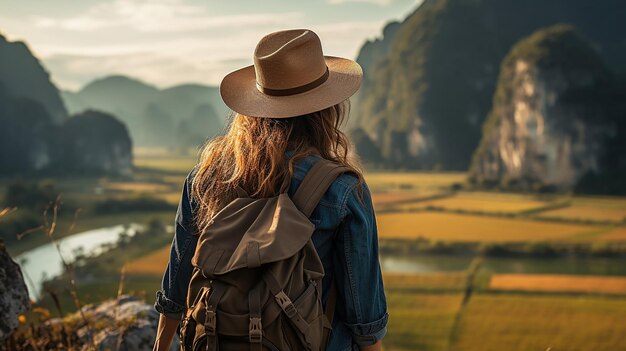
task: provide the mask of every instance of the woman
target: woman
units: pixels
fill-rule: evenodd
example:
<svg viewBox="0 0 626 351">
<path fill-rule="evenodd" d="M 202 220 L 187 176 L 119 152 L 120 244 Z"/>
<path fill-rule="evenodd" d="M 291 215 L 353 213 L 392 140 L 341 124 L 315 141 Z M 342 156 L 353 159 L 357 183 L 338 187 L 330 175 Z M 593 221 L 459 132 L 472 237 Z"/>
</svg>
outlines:
<svg viewBox="0 0 626 351">
<path fill-rule="evenodd" d="M 324 56 L 318 36 L 310 30 L 289 30 L 268 34 L 258 43 L 254 55 L 254 65 L 233 72 L 226 76 L 220 86 L 220 92 L 225 103 L 234 111 L 226 134 L 208 142 L 204 147 L 198 164 L 186 179 L 176 219 L 176 231 L 169 261 L 155 307 L 161 313 L 155 349 L 168 350 L 186 307 L 185 302 L 192 271 L 191 258 L 194 254 L 199 234 L 211 224 L 211 219 L 224 205 L 229 193 L 238 185 L 254 198 L 276 196 L 285 177 L 291 178 L 288 194 L 292 196 L 307 172 L 320 157 L 345 165 L 353 172 L 337 177 L 309 218 L 316 225 L 312 240 L 324 268 L 322 303 L 326 304 L 334 281 L 337 300 L 331 335 L 327 350 L 380 350 L 388 317 L 378 257 L 377 230 L 369 190 L 356 163 L 349 155 L 349 142 L 340 128 L 347 117 L 349 106 L 347 99 L 357 91 L 362 78 L 362 71 L 357 63 L 347 59 Z"/>
</svg>

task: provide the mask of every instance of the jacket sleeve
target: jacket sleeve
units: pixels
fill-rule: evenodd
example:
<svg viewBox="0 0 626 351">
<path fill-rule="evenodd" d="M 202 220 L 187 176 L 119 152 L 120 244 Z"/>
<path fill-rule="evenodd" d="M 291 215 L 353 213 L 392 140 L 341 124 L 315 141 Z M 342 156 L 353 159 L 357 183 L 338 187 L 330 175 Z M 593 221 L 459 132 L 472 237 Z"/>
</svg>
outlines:
<svg viewBox="0 0 626 351">
<path fill-rule="evenodd" d="M 342 209 L 342 221 L 338 230 L 335 242 L 334 263 L 334 270 L 338 293 L 337 314 L 351 332 L 354 340 L 359 346 L 366 346 L 371 345 L 382 339 L 386 333 L 388 315 L 378 252 L 378 239 L 376 221 L 369 190 L 366 184 L 357 182 L 347 192 L 344 198 Z M 359 187 L 362 192 L 362 199 L 359 198 Z"/>
<path fill-rule="evenodd" d="M 183 187 L 180 202 L 177 210 L 175 222 L 175 232 L 170 252 L 170 258 L 163 277 L 161 288 L 156 295 L 155 309 L 170 318 L 175 319 L 181 319 L 186 307 L 186 300 L 189 282 L 191 278 L 193 267 L 191 263 L 191 259 L 194 254 L 198 238 L 193 231 L 193 204 L 189 194 L 191 189 L 191 173 L 186 179 Z"/>
</svg>

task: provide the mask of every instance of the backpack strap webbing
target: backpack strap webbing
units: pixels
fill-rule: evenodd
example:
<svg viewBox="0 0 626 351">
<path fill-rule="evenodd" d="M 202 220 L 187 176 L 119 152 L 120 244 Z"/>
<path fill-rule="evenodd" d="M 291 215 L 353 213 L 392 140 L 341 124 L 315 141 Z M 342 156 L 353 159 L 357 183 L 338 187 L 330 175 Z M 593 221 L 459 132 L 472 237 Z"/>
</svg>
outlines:
<svg viewBox="0 0 626 351">
<path fill-rule="evenodd" d="M 342 174 L 351 171 L 348 167 L 339 164 L 325 159 L 319 159 L 311 168 L 307 173 L 292 198 L 292 200 L 302 213 L 309 217 L 321 199 L 335 179 Z M 336 285 L 333 278 L 330 290 L 324 313 L 329 323 L 329 327 L 332 328 L 337 298 L 338 295 Z"/>
<path fill-rule="evenodd" d="M 338 176 L 344 173 L 352 171 L 347 167 L 325 159 L 320 159 L 310 169 L 305 176 L 302 182 L 297 189 L 292 199 L 297 208 L 308 217 L 309 217 L 329 187 Z"/>
</svg>

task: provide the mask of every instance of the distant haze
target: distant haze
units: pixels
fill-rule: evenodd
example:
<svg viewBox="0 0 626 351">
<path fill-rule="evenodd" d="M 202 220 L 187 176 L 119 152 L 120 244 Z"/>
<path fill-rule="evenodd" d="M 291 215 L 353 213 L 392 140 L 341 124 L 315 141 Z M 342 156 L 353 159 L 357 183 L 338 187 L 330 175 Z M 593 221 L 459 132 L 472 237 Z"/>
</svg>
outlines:
<svg viewBox="0 0 626 351">
<path fill-rule="evenodd" d="M 354 58 L 364 41 L 378 36 L 386 22 L 403 18 L 422 1 L 416 0 L 352 0 L 262 1 L 140 0 L 90 0 L 80 1 L 66 0 L 44 1 L 0 1 L 0 30 L 9 40 L 25 40 L 50 72 L 54 82 L 62 89 L 76 90 L 92 80 L 113 74 L 133 76 L 161 87 L 190 82 L 217 85 L 223 76 L 230 71 L 252 63 L 252 52 L 257 41 L 266 33 L 287 28 L 311 28 L 321 36 L 326 54 Z"/>
</svg>

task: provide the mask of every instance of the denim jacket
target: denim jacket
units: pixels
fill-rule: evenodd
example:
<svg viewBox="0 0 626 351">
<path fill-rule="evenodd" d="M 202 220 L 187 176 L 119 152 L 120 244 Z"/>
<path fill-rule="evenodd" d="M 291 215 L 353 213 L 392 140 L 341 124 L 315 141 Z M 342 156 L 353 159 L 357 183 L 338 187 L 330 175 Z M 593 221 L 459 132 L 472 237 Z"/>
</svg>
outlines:
<svg viewBox="0 0 626 351">
<path fill-rule="evenodd" d="M 388 315 L 378 254 L 378 242 L 376 222 L 369 189 L 366 184 L 360 185 L 357 178 L 351 174 L 343 174 L 335 180 L 323 197 L 310 217 L 316 228 L 312 238 L 314 245 L 323 264 L 326 274 L 323 279 L 322 302 L 326 304 L 332 280 L 335 280 L 338 294 L 334 321 L 328 350 L 358 350 L 359 346 L 371 345 L 383 338 L 386 333 Z M 188 286 L 193 268 L 191 262 L 198 238 L 190 229 L 194 203 L 189 195 L 191 179 L 188 175 L 183 188 L 181 199 L 176 216 L 175 233 L 171 249 L 170 259 L 162 281 L 162 289 L 158 291 L 155 306 L 156 310 L 174 319 L 180 319 L 184 311 Z M 320 156 L 313 155 L 300 160 L 295 164 L 289 192 L 292 197 L 308 171 Z M 361 187 L 364 203 L 358 198 L 358 189 Z M 292 152 L 286 152 L 286 158 L 290 157 Z"/>
</svg>

